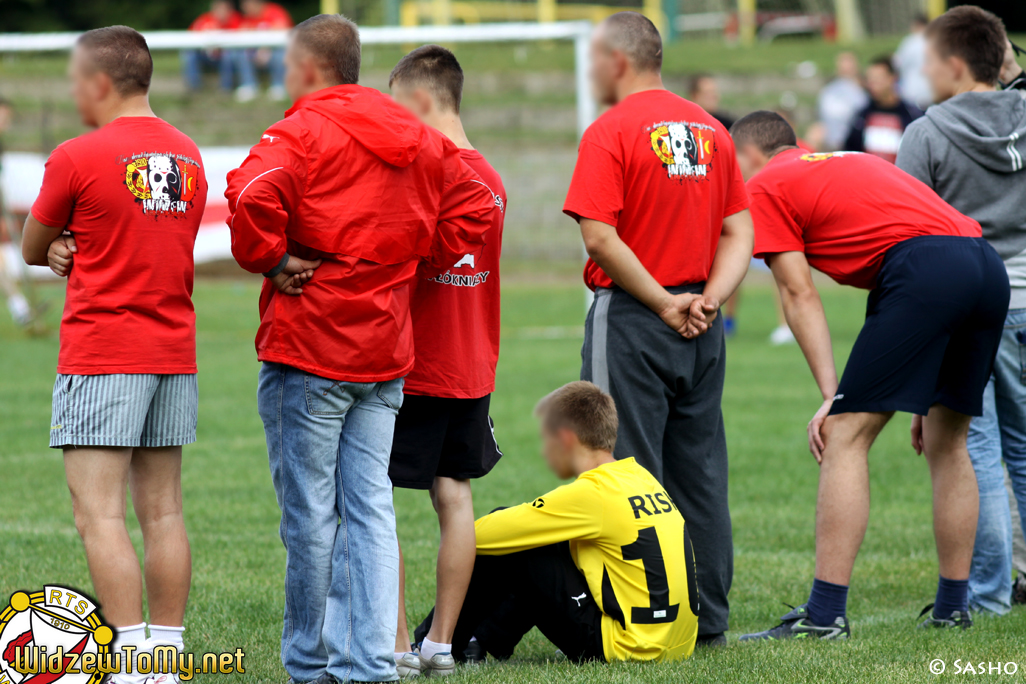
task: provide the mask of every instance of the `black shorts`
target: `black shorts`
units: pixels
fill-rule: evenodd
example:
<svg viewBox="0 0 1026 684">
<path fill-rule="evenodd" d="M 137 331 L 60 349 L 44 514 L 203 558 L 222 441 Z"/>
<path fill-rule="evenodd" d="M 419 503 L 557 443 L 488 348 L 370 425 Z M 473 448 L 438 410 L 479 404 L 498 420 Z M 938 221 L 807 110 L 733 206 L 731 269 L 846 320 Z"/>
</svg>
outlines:
<svg viewBox="0 0 1026 684">
<path fill-rule="evenodd" d="M 922 236 L 899 243 L 887 252 L 874 290 L 869 293 L 866 320 L 849 357 L 830 414 L 901 411 L 925 415 L 934 403 L 966 415 L 981 416 L 983 411 L 983 393 L 989 379 L 1002 334 L 1010 296 L 1009 284 L 1004 264 L 994 249 L 984 239 L 947 236 Z"/>
<path fill-rule="evenodd" d="M 430 489 L 436 476 L 458 479 L 474 479 L 487 475 L 502 456 L 494 436 L 494 427 L 489 415 L 490 395 L 476 399 L 461 399 L 406 395 L 396 420 L 389 472 L 392 484 L 397 487 L 413 489 Z"/>
</svg>

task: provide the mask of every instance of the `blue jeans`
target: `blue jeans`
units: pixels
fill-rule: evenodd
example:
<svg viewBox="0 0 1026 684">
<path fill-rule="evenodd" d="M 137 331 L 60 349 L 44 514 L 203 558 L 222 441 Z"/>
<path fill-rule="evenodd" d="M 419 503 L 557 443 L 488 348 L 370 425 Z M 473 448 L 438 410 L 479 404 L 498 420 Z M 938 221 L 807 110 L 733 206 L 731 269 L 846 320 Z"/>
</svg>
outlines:
<svg viewBox="0 0 1026 684">
<path fill-rule="evenodd" d="M 377 383 L 352 383 L 329 380 L 280 364 L 264 363 L 259 375 L 258 406 L 265 428 L 272 478 L 281 514 L 280 535 L 287 551 L 284 624 L 281 657 L 286 671 L 296 682 L 311 682 L 326 671 L 340 681 L 387 681 L 397 679 L 393 653 L 398 615 L 398 547 L 388 467 L 396 414 L 402 402 L 403 379 Z"/>
<path fill-rule="evenodd" d="M 979 486 L 980 509 L 969 583 L 969 599 L 971 607 L 1001 614 L 1009 612 L 1012 577 L 1012 531 L 1010 506 L 1004 482 L 1003 461 L 1010 476 L 1020 515 L 1026 513 L 1026 309 L 1009 310 L 993 373 L 984 395 L 984 416 L 972 420 L 968 442 L 968 446 Z"/>
<path fill-rule="evenodd" d="M 221 50 L 213 55 L 203 50 L 183 50 L 180 54 L 183 76 L 187 87 L 191 90 L 199 90 L 202 86 L 202 74 L 204 70 L 218 69 L 219 77 L 219 84 L 221 89 L 231 91 L 233 87 L 233 56 L 230 50 Z"/>
<path fill-rule="evenodd" d="M 258 66 L 256 62 L 258 50 L 254 49 L 241 49 L 232 51 L 234 61 L 239 72 L 240 86 L 258 88 L 257 70 Z M 264 65 L 259 65 L 268 70 L 270 75 L 270 86 L 275 87 L 283 87 L 285 70 L 284 61 L 285 48 L 270 48 L 269 61 Z"/>
</svg>

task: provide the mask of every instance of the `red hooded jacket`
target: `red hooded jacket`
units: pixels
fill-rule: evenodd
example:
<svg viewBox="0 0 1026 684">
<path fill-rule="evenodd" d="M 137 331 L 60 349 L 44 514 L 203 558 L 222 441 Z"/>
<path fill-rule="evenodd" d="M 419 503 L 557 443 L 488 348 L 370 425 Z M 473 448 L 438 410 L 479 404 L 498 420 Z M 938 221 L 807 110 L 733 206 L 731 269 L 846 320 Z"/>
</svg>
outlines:
<svg viewBox="0 0 1026 684">
<path fill-rule="evenodd" d="M 267 273 L 280 263 L 286 253 L 300 258 L 325 260 L 298 296 L 284 295 L 266 280 L 260 298 L 261 323 L 255 340 L 259 360 L 285 364 L 334 380 L 377 383 L 406 375 L 413 366 L 414 356 L 409 287 L 422 261 L 439 272 L 482 245 L 495 208 L 493 196 L 447 138 L 423 124 L 381 92 L 351 84 L 320 90 L 297 101 L 283 120 L 268 129 L 240 168 L 229 173 L 226 193 L 229 203 L 233 254 L 241 266 L 252 273 Z"/>
</svg>

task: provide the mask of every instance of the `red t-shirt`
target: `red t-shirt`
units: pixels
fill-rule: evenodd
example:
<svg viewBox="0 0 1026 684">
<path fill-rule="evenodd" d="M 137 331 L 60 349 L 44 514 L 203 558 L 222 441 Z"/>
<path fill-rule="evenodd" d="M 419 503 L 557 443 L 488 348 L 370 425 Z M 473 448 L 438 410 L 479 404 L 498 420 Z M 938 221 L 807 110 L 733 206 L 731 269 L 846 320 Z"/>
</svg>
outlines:
<svg viewBox="0 0 1026 684">
<path fill-rule="evenodd" d="M 499 275 L 503 222 L 506 205 L 506 193 L 499 175 L 477 150 L 460 150 L 461 157 L 481 178 L 494 197 L 497 210 L 492 213 L 492 222 L 485 235 L 485 246 L 475 253 L 467 254 L 443 274 L 430 278 L 419 279 L 411 301 L 416 364 L 405 380 L 404 393 L 437 397 L 475 399 L 494 391 L 500 340 L 500 280 Z"/>
<path fill-rule="evenodd" d="M 193 248 L 207 197 L 207 185 L 199 152 L 193 141 L 165 121 L 150 117 L 121 117 L 95 131 L 63 143 L 54 150 L 46 164 L 43 185 L 30 213 L 45 226 L 65 227 L 74 234 L 78 248 L 68 280 L 57 372 L 66 374 L 87 375 L 130 373 L 181 374 L 196 373 L 195 318 L 191 297 L 194 273 Z"/>
<path fill-rule="evenodd" d="M 982 236 L 981 226 L 977 222 L 957 212 L 926 185 L 877 156 L 854 152 L 810 153 L 795 149 L 781 153 L 748 182 L 755 233 L 755 257 L 761 257 L 789 251 L 804 252 L 810 265 L 842 284 L 872 289 L 887 249 L 905 240 L 923 235 Z"/>
<path fill-rule="evenodd" d="M 226 30 L 233 30 L 240 27 L 242 19 L 241 15 L 238 11 L 233 11 L 226 22 L 222 23 L 212 12 L 207 12 L 201 15 L 190 25 L 189 30 L 194 31 Z"/>
<path fill-rule="evenodd" d="M 578 159 L 563 211 L 575 219 L 588 218 L 614 226 L 622 240 L 630 247 L 653 277 L 665 287 L 704 282 L 708 277 L 725 217 L 748 208 L 748 199 L 732 141 L 725 128 L 700 107 L 664 89 L 634 93 L 607 111 L 587 129 L 579 146 Z M 590 288 L 613 286 L 612 280 L 590 259 L 583 274 Z"/>
<path fill-rule="evenodd" d="M 241 22 L 240 28 L 247 29 L 256 29 L 260 30 L 281 29 L 291 28 L 293 25 L 293 21 L 288 11 L 279 4 L 271 2 L 265 2 L 262 11 L 258 16 L 252 17 L 247 15 L 243 15 Z"/>
</svg>

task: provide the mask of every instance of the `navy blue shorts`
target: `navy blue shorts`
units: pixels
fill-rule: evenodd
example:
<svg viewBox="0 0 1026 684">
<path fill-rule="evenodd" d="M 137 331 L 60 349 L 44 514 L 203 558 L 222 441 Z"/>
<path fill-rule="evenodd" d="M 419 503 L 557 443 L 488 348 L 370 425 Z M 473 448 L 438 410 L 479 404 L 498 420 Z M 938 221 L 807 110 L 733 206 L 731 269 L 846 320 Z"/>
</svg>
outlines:
<svg viewBox="0 0 1026 684">
<path fill-rule="evenodd" d="M 984 239 L 949 236 L 922 236 L 902 242 L 888 250 L 875 287 L 869 294 L 866 319 L 846 365 L 830 414 L 903 411 L 924 416 L 937 403 L 964 415 L 979 416 L 983 414 L 983 396 L 1000 342 L 1010 296 L 1009 280 L 1002 259 Z"/>
</svg>

